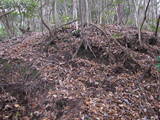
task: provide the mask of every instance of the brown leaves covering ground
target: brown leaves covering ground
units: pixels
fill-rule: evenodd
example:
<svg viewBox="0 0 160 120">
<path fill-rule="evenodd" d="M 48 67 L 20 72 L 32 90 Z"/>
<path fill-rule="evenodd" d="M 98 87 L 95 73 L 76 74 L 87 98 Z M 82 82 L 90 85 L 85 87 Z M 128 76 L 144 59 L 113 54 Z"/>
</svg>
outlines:
<svg viewBox="0 0 160 120">
<path fill-rule="evenodd" d="M 17 68 L 9 74 L 5 73 L 4 64 L 0 62 L 0 68 L 4 73 L 0 75 L 1 76 L 8 76 L 6 77 L 0 78 L 0 106 L 0 118 L 5 120 L 9 119 L 32 120 L 34 119 L 39 120 L 132 120 L 151 119 L 156 120 L 160 119 L 160 75 L 155 66 L 155 58 L 159 55 L 160 45 L 159 41 L 152 38 L 152 33 L 144 30 L 142 35 L 144 46 L 140 46 L 137 40 L 137 30 L 130 28 L 124 28 L 119 26 L 109 25 L 99 27 L 107 34 L 105 35 L 92 26 L 88 26 L 84 31 L 80 38 L 72 35 L 73 28 L 67 28 L 58 30 L 56 34 L 56 46 L 48 43 L 48 33 L 29 33 L 19 38 L 3 42 L 0 45 L 0 61 L 5 60 L 13 66 L 9 68 Z M 81 44 L 83 39 L 91 48 L 85 49 L 85 45 Z M 24 74 L 22 69 L 25 65 L 27 70 Z M 77 49 L 78 51 L 74 59 L 73 56 Z M 14 65 L 24 64 L 18 68 Z M 20 63 L 14 62 L 18 60 L 22 61 Z M 34 70 L 35 74 L 31 74 Z"/>
</svg>

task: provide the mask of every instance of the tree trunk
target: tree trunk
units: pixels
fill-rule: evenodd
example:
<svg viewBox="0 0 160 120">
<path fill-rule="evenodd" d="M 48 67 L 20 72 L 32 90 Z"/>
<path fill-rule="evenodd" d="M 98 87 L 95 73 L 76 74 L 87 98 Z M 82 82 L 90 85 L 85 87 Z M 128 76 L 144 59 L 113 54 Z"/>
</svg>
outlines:
<svg viewBox="0 0 160 120">
<path fill-rule="evenodd" d="M 122 25 L 123 23 L 123 18 L 124 14 L 123 7 L 124 7 L 122 3 L 118 3 L 117 8 L 117 23 L 118 25 Z"/>
<path fill-rule="evenodd" d="M 89 4 L 88 6 L 88 0 L 80 0 L 79 2 L 80 16 L 81 25 L 83 26 L 88 23 L 89 23 L 89 6 L 88 8 Z"/>
<path fill-rule="evenodd" d="M 57 10 L 57 0 L 55 0 L 54 7 L 54 11 L 55 23 L 56 26 L 60 24 L 60 23 L 59 20 L 60 22 Z"/>
<path fill-rule="evenodd" d="M 77 9 L 78 5 L 77 6 L 78 2 L 77 0 L 73 0 L 73 19 L 77 19 L 78 17 Z M 78 21 L 75 22 L 76 29 L 78 29 Z"/>
</svg>

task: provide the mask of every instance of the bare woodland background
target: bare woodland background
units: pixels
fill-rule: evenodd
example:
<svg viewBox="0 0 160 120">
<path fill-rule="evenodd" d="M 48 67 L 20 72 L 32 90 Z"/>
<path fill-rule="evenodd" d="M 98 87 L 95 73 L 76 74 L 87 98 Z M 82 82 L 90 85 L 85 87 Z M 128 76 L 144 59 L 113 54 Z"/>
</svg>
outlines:
<svg viewBox="0 0 160 120">
<path fill-rule="evenodd" d="M 140 27 L 143 20 L 145 14 L 145 10 L 149 0 L 0 0 L 0 35 L 1 39 L 5 37 L 9 37 L 16 36 L 22 33 L 19 31 L 22 29 L 29 29 L 32 31 L 44 31 L 45 27 L 42 23 L 42 17 L 45 22 L 48 26 L 52 27 L 61 25 L 70 21 L 77 19 L 79 19 L 79 23 L 75 23 L 77 27 L 81 24 L 89 23 L 104 24 L 116 24 L 126 26 Z M 146 14 L 146 19 L 144 23 L 143 29 L 146 29 L 151 31 L 155 31 L 157 18 L 159 17 L 160 11 L 160 0 L 151 0 Z M 8 13 L 7 15 L 3 15 L 4 13 Z"/>
</svg>

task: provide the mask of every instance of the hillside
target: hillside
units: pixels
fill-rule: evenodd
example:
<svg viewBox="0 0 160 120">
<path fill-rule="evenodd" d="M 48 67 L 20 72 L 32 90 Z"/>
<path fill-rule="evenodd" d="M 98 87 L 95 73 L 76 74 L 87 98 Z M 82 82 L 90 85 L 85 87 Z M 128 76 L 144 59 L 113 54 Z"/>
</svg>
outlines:
<svg viewBox="0 0 160 120">
<path fill-rule="evenodd" d="M 3 120 L 80 120 L 145 120 L 156 120 L 160 119 L 160 74 L 156 67 L 157 62 L 156 60 L 157 56 L 160 56 L 160 38 L 157 39 L 153 37 L 151 32 L 147 31 L 142 31 L 143 46 L 139 46 L 137 29 L 130 27 L 122 27 L 114 25 L 105 25 L 101 26 L 91 25 L 77 32 L 71 27 L 58 28 L 54 33 L 54 39 L 49 39 L 49 33 L 29 32 L 20 37 L 0 42 L 0 119 Z"/>
</svg>

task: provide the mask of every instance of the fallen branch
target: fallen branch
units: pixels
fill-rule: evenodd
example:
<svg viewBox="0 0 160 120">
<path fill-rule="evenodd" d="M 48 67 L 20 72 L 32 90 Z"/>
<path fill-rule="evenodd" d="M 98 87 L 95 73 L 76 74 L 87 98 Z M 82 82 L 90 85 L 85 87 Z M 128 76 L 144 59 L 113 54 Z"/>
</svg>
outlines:
<svg viewBox="0 0 160 120">
<path fill-rule="evenodd" d="M 54 28 L 57 29 L 58 29 L 71 24 L 78 21 L 78 19 L 74 19 L 76 20 L 73 20 L 64 24 L 61 25 L 57 27 Z"/>
</svg>

